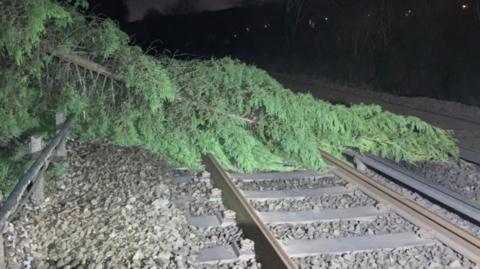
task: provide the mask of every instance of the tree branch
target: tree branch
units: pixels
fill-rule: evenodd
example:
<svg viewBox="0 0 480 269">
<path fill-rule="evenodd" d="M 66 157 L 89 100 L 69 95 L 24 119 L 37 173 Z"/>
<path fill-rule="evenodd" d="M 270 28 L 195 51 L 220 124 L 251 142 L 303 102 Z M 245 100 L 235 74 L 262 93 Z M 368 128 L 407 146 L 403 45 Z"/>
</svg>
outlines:
<svg viewBox="0 0 480 269">
<path fill-rule="evenodd" d="M 88 59 L 83 57 L 76 54 L 65 54 L 60 52 L 56 52 L 55 56 L 62 60 L 66 62 L 72 63 L 76 65 L 80 66 L 85 69 L 90 70 L 97 73 L 111 78 L 119 81 L 123 80 L 121 78 L 113 74 L 114 73 L 107 68 Z"/>
<path fill-rule="evenodd" d="M 77 54 L 73 54 L 55 53 L 55 56 L 64 61 L 70 63 L 77 65 L 85 69 L 90 70 L 97 73 L 121 82 L 122 78 L 116 75 L 106 67 L 81 56 Z M 227 117 L 238 120 L 246 122 L 250 124 L 254 124 L 257 122 L 256 119 L 251 119 L 232 114 L 226 114 Z M 176 100 L 178 101 L 182 101 L 183 97 L 177 97 Z M 193 106 L 196 106 L 196 102 L 192 102 Z M 214 108 L 213 111 L 217 111 Z"/>
</svg>

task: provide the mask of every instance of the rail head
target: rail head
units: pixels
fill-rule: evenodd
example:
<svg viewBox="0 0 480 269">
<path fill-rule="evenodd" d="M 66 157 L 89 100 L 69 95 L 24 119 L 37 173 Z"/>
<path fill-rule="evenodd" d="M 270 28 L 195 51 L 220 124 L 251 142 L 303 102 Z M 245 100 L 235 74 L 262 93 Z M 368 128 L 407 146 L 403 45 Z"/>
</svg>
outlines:
<svg viewBox="0 0 480 269">
<path fill-rule="evenodd" d="M 25 195 L 26 191 L 35 181 L 50 157 L 61 143 L 65 140 L 68 132 L 73 121 L 74 117 L 73 116 L 64 122 L 61 128 L 53 139 L 41 152 L 32 165 L 25 174 L 24 173 L 0 209 L 0 231 L 3 231 L 5 223 L 16 211 L 21 204 L 22 199 Z"/>
</svg>

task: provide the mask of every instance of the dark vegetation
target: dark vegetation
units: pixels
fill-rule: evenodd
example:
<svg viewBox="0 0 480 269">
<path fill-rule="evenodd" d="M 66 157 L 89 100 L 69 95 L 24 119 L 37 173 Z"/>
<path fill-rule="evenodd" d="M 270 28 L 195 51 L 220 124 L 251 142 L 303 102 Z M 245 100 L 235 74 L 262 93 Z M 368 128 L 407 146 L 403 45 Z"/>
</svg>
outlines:
<svg viewBox="0 0 480 269">
<path fill-rule="evenodd" d="M 148 56 L 138 47 L 132 46 L 128 37 L 113 21 L 85 15 L 86 1 L 24 0 L 8 0 L 1 3 L 4 13 L 0 15 L 0 121 L 0 150 L 2 154 L 0 161 L 1 188 L 6 192 L 14 184 L 28 157 L 23 157 L 24 139 L 34 131 L 49 134 L 54 130 L 52 120 L 54 113 L 59 112 L 77 116 L 71 136 L 84 140 L 107 139 L 122 146 L 140 146 L 165 156 L 169 161 L 195 169 L 201 168 L 200 155 L 206 153 L 213 153 L 225 167 L 234 170 L 250 171 L 261 170 L 287 170 L 301 168 L 321 169 L 326 166 L 320 155 L 320 149 L 339 156 L 345 148 L 350 147 L 399 160 L 414 161 L 432 159 L 447 161 L 458 159 L 458 149 L 450 132 L 433 127 L 415 117 L 402 117 L 384 111 L 378 106 L 357 105 L 348 107 L 317 100 L 307 94 L 294 94 L 269 76 L 265 71 L 229 58 L 202 60 L 178 60 L 164 55 Z"/>
<path fill-rule="evenodd" d="M 144 48 L 151 47 L 156 52 L 168 51 L 180 57 L 232 56 L 274 71 L 306 75 L 354 84 L 368 84 L 380 90 L 408 96 L 425 96 L 461 102 L 480 106 L 480 9 L 478 0 L 370 0 L 364 1 L 342 0 L 285 0 L 278 4 L 259 7 L 255 6 L 198 14 L 165 16 L 152 9 L 142 21 L 133 22 L 125 26 L 125 30 Z"/>
</svg>

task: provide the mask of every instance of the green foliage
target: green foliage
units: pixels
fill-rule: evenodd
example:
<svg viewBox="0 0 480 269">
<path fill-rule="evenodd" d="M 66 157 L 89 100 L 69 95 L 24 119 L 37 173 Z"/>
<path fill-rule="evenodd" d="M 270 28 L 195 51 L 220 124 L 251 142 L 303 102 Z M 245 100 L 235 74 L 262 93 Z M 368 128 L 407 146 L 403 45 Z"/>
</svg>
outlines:
<svg viewBox="0 0 480 269">
<path fill-rule="evenodd" d="M 325 165 L 320 156 L 321 149 L 340 157 L 342 149 L 350 147 L 399 160 L 413 161 L 431 159 L 446 161 L 459 155 L 451 133 L 431 126 L 416 118 L 399 116 L 383 111 L 377 106 L 359 105 L 348 107 L 317 100 L 306 94 L 295 94 L 278 83 L 264 71 L 228 58 L 202 61 L 180 61 L 167 58 L 146 56 L 138 47 L 130 46 L 128 37 L 111 21 L 85 17 L 76 11 L 51 0 L 35 0 L 21 1 L 9 0 L 5 2 L 6 11 L 1 18 L 0 60 L 4 63 L 0 77 L 0 118 L 3 122 L 0 132 L 2 137 L 17 138 L 30 129 L 50 121 L 56 110 L 78 115 L 73 131 L 74 135 L 83 139 L 107 138 L 120 145 L 139 145 L 164 155 L 172 161 L 193 168 L 200 168 L 200 155 L 212 152 L 224 166 L 236 170 L 250 171 L 259 170 L 286 170 L 300 168 L 322 169 Z M 59 52 L 83 57 L 108 68 L 114 76 L 106 76 L 57 56 Z M 13 14 L 18 18 L 10 22 L 5 14 Z M 3 173 L 10 174 L 10 170 L 1 168 Z"/>
<path fill-rule="evenodd" d="M 450 133 L 433 127 L 414 117 L 407 118 L 382 111 L 380 107 L 360 105 L 347 107 L 317 100 L 307 94 L 295 94 L 284 88 L 265 72 L 229 59 L 181 63 L 184 69 L 177 67 L 172 68 L 183 75 L 178 82 L 185 89 L 190 89 L 194 97 L 202 96 L 201 101 L 185 115 L 200 114 L 199 110 L 208 115 L 208 129 L 219 130 L 217 137 L 227 130 L 233 130 L 238 127 L 243 131 L 235 130 L 228 134 L 228 144 L 223 145 L 223 151 L 235 165 L 241 164 L 238 168 L 246 170 L 263 169 L 269 165 L 260 157 L 267 156 L 267 152 L 273 152 L 284 160 L 295 160 L 298 165 L 315 169 L 320 169 L 325 165 L 320 157 L 321 149 L 340 157 L 343 148 L 351 147 L 399 160 L 415 161 L 429 159 L 436 159 L 446 161 L 453 156 L 458 156 L 457 149 Z M 235 115 L 258 120 L 255 124 L 248 124 L 228 116 Z M 230 151 L 229 147 L 235 146 L 237 139 L 242 141 L 235 150 Z M 251 137 L 257 144 L 253 145 L 245 140 Z M 254 154 L 253 148 L 261 152 L 258 156 Z M 189 92 L 182 92 L 181 96 L 188 96 Z M 243 150 L 251 153 L 242 156 Z"/>
<path fill-rule="evenodd" d="M 55 163 L 55 162 L 51 164 L 51 170 L 49 174 L 49 176 L 54 177 L 58 177 L 62 176 L 66 173 L 66 169 L 65 166 L 59 163 Z"/>
<path fill-rule="evenodd" d="M 10 56 L 14 59 L 17 64 L 21 64 L 26 56 L 30 56 L 34 48 L 40 43 L 42 34 L 44 35 L 46 22 L 50 21 L 59 26 L 64 26 L 70 22 L 70 14 L 64 9 L 52 1 L 46 0 L 15 0 L 11 1 L 2 1 L 2 10 L 6 11 L 0 18 L 0 47 L 4 48 Z"/>
<path fill-rule="evenodd" d="M 5 150 L 0 151 L 0 190 L 4 196 L 9 193 L 14 187 L 18 180 L 20 175 L 33 163 L 27 159 L 26 156 L 28 153 L 28 147 L 24 145 L 21 145 L 12 152 L 4 151 Z"/>
<path fill-rule="evenodd" d="M 0 75 L 0 79 L 6 84 L 0 84 L 0 118 L 2 122 L 2 126 L 0 129 L 0 136 L 11 137 L 16 137 L 22 134 L 26 130 L 38 125 L 37 119 L 29 113 L 27 108 L 34 105 L 33 101 L 34 101 L 37 95 L 34 91 L 25 87 L 18 87 L 10 86 L 16 83 L 8 77 L 10 72 L 6 72 Z M 21 84 L 22 82 L 17 83 Z"/>
</svg>

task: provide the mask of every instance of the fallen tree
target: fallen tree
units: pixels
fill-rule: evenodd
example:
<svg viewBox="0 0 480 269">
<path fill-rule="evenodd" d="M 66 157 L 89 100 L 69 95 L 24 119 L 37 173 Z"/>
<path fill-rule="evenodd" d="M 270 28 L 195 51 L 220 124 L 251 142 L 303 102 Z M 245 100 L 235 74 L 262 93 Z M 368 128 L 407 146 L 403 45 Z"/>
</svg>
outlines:
<svg viewBox="0 0 480 269">
<path fill-rule="evenodd" d="M 130 45 L 128 37 L 112 22 L 82 15 L 78 10 L 84 1 L 74 1 L 69 4 L 48 0 L 8 0 L 1 3 L 5 12 L 1 16 L 0 58 L 2 63 L 0 79 L 0 118 L 4 123 L 0 130 L 2 137 L 19 137 L 28 129 L 40 126 L 57 111 L 76 114 L 80 116 L 73 130 L 74 135 L 83 139 L 106 138 L 120 145 L 138 145 L 162 154 L 172 161 L 193 168 L 200 167 L 200 154 L 208 152 L 215 154 L 222 164 L 232 169 L 245 171 L 264 170 L 287 170 L 302 167 L 321 170 L 325 165 L 319 154 L 320 148 L 337 156 L 348 146 L 398 160 L 416 161 L 430 159 L 446 161 L 458 158 L 458 150 L 450 132 L 433 127 L 414 117 L 402 117 L 384 111 L 378 106 L 357 105 L 348 107 L 317 100 L 306 94 L 295 94 L 278 83 L 264 71 L 229 58 L 205 60 L 181 61 L 161 56 L 153 57 L 146 55 L 140 48 Z"/>
</svg>

